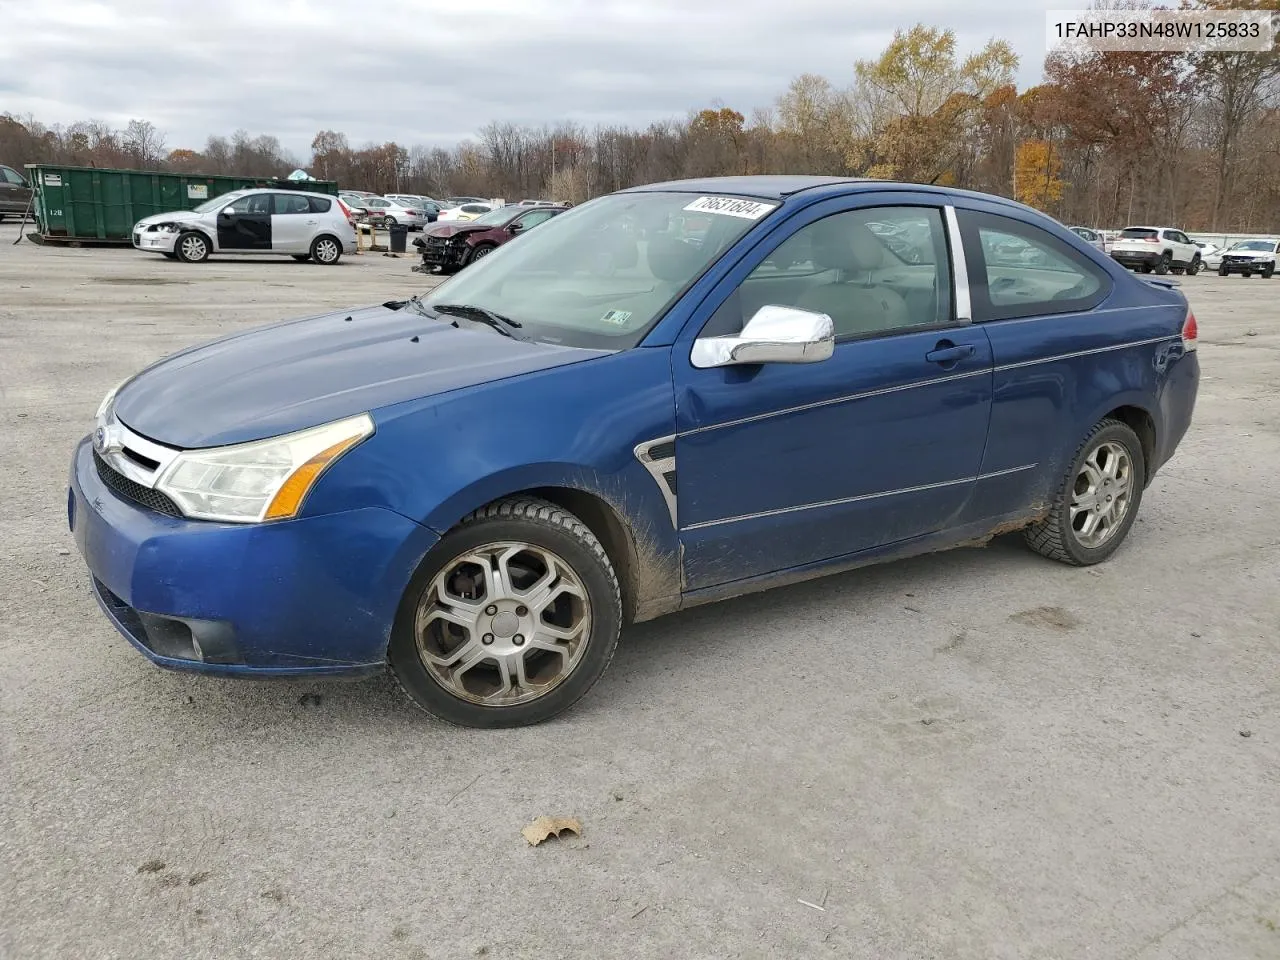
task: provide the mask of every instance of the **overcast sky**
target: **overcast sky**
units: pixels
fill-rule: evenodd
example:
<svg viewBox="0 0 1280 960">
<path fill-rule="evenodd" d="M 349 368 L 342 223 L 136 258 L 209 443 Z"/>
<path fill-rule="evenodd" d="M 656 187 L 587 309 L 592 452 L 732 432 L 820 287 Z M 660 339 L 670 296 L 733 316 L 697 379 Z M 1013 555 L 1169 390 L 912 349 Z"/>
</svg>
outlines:
<svg viewBox="0 0 1280 960">
<path fill-rule="evenodd" d="M 404 144 L 453 145 L 490 121 L 647 124 L 722 100 L 745 114 L 771 103 L 794 75 L 819 72 L 840 85 L 850 82 L 854 60 L 879 54 L 896 29 L 918 22 L 955 28 L 962 52 L 978 48 L 992 35 L 1009 39 L 1022 59 L 1020 85 L 1038 82 L 1045 50 L 1044 9 L 1071 5 L 1058 0 L 896 0 L 463 0 L 256 0 L 0 0 L 0 111 L 33 116 L 49 125 L 93 117 L 121 127 L 131 118 L 149 119 L 165 133 L 168 147 L 200 148 L 209 133 L 272 133 L 305 161 L 314 132 L 327 128 L 345 132 L 354 146 L 391 140 Z"/>
</svg>

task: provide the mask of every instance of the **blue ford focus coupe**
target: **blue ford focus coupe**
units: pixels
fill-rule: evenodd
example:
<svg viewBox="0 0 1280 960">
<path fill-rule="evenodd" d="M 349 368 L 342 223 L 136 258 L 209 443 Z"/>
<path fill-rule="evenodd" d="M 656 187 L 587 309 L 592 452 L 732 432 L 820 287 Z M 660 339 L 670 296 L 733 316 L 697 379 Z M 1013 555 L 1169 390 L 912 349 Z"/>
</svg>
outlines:
<svg viewBox="0 0 1280 960">
<path fill-rule="evenodd" d="M 573 705 L 606 670 L 623 624 L 800 578 L 983 540 L 1019 528 L 1035 551 L 1068 564 L 1096 564 L 1118 549 L 1135 520 L 1145 488 L 1187 431 L 1197 393 L 1196 320 L 1172 282 L 1136 278 L 1051 218 L 997 197 L 910 184 L 783 175 L 674 182 L 621 191 L 574 208 L 421 297 L 272 325 L 193 348 L 160 361 L 109 393 L 74 456 L 67 512 L 103 611 L 140 652 L 162 667 L 234 675 L 332 675 L 391 670 L 414 702 L 453 723 L 493 727 L 539 722 Z"/>
</svg>

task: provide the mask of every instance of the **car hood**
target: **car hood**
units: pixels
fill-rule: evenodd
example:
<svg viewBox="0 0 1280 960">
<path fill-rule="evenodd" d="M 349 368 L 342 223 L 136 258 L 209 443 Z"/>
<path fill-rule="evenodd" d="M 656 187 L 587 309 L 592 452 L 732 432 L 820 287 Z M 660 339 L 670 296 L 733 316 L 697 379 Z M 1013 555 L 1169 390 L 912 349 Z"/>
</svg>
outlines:
<svg viewBox="0 0 1280 960">
<path fill-rule="evenodd" d="M 152 365 L 122 387 L 115 398 L 115 415 L 131 429 L 159 443 L 182 448 L 217 446 L 271 437 L 398 403 L 602 356 L 608 352 L 516 340 L 487 329 L 423 317 L 413 310 L 374 306 L 273 325 L 194 347 Z"/>
<path fill-rule="evenodd" d="M 152 215 L 138 221 L 138 226 L 147 226 L 152 224 L 168 222 L 187 222 L 201 219 L 202 215 L 190 210 L 184 210 Z"/>
<path fill-rule="evenodd" d="M 1239 250 L 1232 251 L 1219 251 L 1216 256 L 1223 257 L 1228 256 L 1239 259 L 1271 260 L 1277 255 L 1273 252 L 1265 251 Z"/>
<path fill-rule="evenodd" d="M 438 237 L 446 239 L 470 233 L 484 232 L 493 229 L 491 226 L 479 225 L 464 221 L 452 221 L 442 222 L 438 221 L 424 228 L 421 237 L 415 238 L 414 243 L 421 246 L 421 241 L 429 237 Z"/>
</svg>

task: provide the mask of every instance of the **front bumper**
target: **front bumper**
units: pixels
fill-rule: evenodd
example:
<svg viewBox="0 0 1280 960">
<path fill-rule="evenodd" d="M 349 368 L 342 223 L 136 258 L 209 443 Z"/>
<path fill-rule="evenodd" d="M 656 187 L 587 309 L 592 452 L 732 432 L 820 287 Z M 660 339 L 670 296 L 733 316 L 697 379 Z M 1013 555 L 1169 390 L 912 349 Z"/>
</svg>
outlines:
<svg viewBox="0 0 1280 960">
<path fill-rule="evenodd" d="M 415 239 L 414 244 L 420 252 L 423 264 L 429 267 L 439 267 L 450 269 L 461 267 L 469 249 L 464 242 L 453 242 L 449 240 L 432 242 L 434 238 L 428 237 Z"/>
<path fill-rule="evenodd" d="M 140 507 L 114 493 L 100 478 L 86 437 L 74 452 L 68 499 L 68 522 L 89 569 L 98 603 L 117 629 L 154 664 L 171 669 L 237 675 L 361 675 L 381 671 L 399 601 L 418 563 L 438 538 L 430 530 L 387 509 L 369 508 L 266 524 L 223 524 L 172 517 Z"/>
<path fill-rule="evenodd" d="M 1218 268 L 1219 273 L 1260 273 L 1268 269 L 1274 270 L 1275 265 L 1274 261 L 1247 260 L 1223 257 Z"/>
<path fill-rule="evenodd" d="M 149 231 L 135 231 L 132 236 L 133 246 L 138 249 L 155 252 L 170 253 L 174 251 L 179 234 L 171 232 Z"/>
</svg>

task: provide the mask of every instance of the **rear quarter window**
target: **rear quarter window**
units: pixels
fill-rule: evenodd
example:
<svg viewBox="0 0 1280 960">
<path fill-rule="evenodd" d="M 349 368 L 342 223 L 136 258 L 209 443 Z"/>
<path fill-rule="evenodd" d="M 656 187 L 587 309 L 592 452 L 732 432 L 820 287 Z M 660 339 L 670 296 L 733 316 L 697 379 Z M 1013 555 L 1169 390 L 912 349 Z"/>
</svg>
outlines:
<svg viewBox="0 0 1280 960">
<path fill-rule="evenodd" d="M 1039 227 L 1012 218 L 966 210 L 957 210 L 969 275 L 971 297 L 975 321 L 997 320 L 1086 311 L 1100 304 L 1112 290 L 1113 281 L 1105 269 L 1071 246 Z"/>
<path fill-rule="evenodd" d="M 312 197 L 308 197 L 309 205 L 311 213 L 326 213 L 330 211 L 332 205 L 332 201 L 326 198 Z"/>
</svg>

